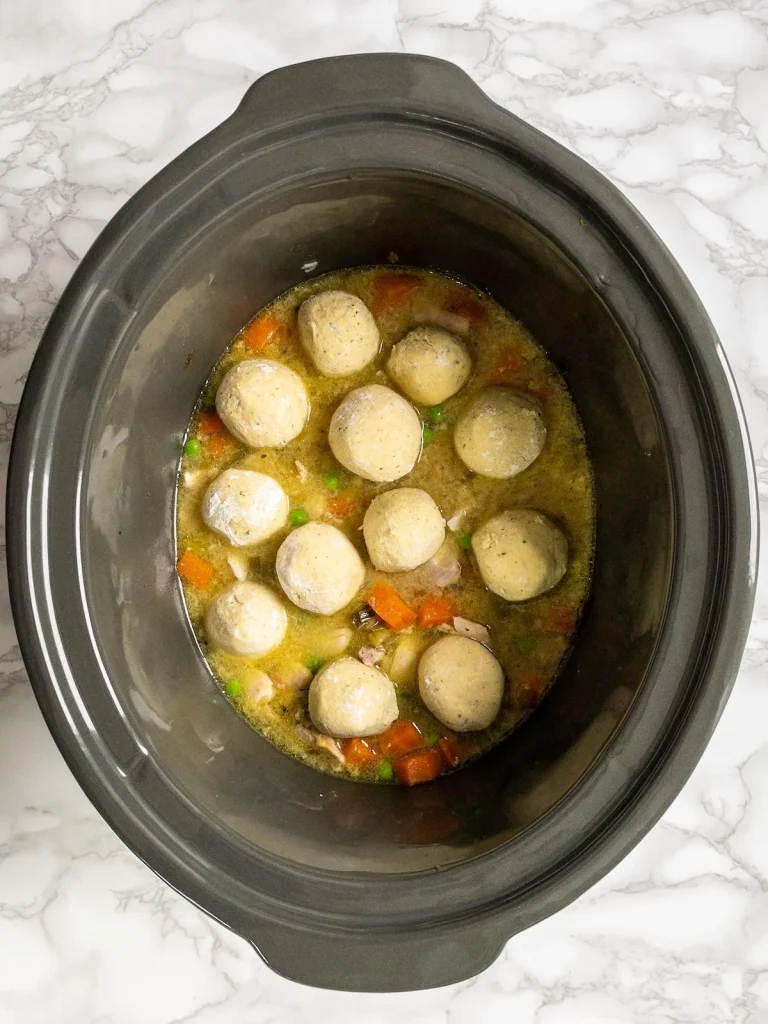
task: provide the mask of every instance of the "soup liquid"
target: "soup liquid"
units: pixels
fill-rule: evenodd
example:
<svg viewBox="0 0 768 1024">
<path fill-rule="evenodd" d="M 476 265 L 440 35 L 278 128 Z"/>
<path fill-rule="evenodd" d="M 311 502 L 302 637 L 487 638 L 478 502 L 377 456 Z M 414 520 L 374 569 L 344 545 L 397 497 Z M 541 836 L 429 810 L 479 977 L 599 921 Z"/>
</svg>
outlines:
<svg viewBox="0 0 768 1024">
<path fill-rule="evenodd" d="M 380 666 L 396 683 L 400 718 L 415 722 L 423 737 L 423 747 L 440 749 L 446 737 L 463 763 L 482 754 L 517 727 L 534 710 L 554 680 L 569 648 L 590 582 L 594 529 L 593 479 L 581 423 L 565 383 L 534 339 L 509 313 L 485 295 L 445 275 L 419 269 L 386 266 L 344 270 L 303 282 L 276 299 L 241 331 L 216 364 L 190 424 L 188 438 L 199 441 L 198 452 L 182 455 L 177 496 L 177 550 L 199 556 L 215 570 L 211 583 L 201 588 L 181 577 L 189 617 L 212 672 L 235 708 L 269 741 L 318 770 L 367 781 L 388 782 L 393 772 L 383 756 L 359 767 L 344 760 L 339 743 L 317 739 L 307 715 L 308 673 L 341 653 L 354 656 L 362 646 L 385 650 Z M 426 594 L 437 592 L 433 565 L 394 575 L 375 572 L 368 559 L 362 535 L 362 518 L 373 496 L 397 486 L 423 488 L 434 500 L 454 527 L 446 553 L 460 562 L 461 578 L 447 588 L 462 616 L 488 627 L 488 646 L 505 669 L 505 690 L 500 714 L 486 731 L 454 735 L 435 719 L 420 700 L 416 677 L 418 655 L 445 633 L 413 625 L 396 634 L 379 621 L 356 627 L 352 616 L 363 607 L 372 582 L 385 577 L 415 611 Z M 225 467 L 253 469 L 275 478 L 290 497 L 292 510 L 337 527 L 351 540 L 367 566 L 366 580 L 353 603 L 331 617 L 305 612 L 283 599 L 290 619 L 286 638 L 278 648 L 259 658 L 232 657 L 206 644 L 204 615 L 209 602 L 234 581 L 233 564 L 252 581 L 266 584 L 283 597 L 275 572 L 276 551 L 293 525 L 261 544 L 237 549 L 205 525 L 199 508 L 207 486 Z M 472 377 L 459 393 L 434 410 L 416 406 L 424 424 L 424 446 L 413 472 L 395 483 L 370 483 L 346 471 L 333 457 L 327 439 L 330 418 L 343 397 L 355 388 L 374 382 L 396 388 L 384 370 L 392 346 L 410 329 L 447 311 L 471 324 L 464 340 L 473 362 Z M 485 588 L 468 545 L 472 532 L 493 515 L 514 507 L 532 507 L 545 513 L 564 530 L 569 546 L 568 568 L 562 581 L 548 593 L 523 603 L 509 603 Z M 256 356 L 277 360 L 295 370 L 305 382 L 311 402 L 310 420 L 299 437 L 282 449 L 251 450 L 224 431 L 214 412 L 215 393 L 224 374 L 238 361 Z M 536 396 L 542 407 L 548 435 L 543 451 L 529 468 L 508 481 L 474 475 L 455 454 L 452 427 L 473 396 L 488 385 L 507 385 Z M 341 379 L 318 374 L 299 343 L 295 314 L 302 302 L 314 293 L 340 289 L 360 297 L 374 313 L 383 342 L 377 358 L 359 373 Z M 274 695 L 264 701 L 265 672 L 274 683 Z M 350 642 L 340 650 L 351 629 Z"/>
</svg>

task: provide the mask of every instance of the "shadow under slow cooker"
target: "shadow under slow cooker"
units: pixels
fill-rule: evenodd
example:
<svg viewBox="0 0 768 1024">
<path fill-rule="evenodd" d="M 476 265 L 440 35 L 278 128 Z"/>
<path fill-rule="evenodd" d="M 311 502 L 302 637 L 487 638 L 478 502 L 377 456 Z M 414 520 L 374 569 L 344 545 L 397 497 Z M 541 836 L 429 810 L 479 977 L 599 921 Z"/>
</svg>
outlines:
<svg viewBox="0 0 768 1024">
<path fill-rule="evenodd" d="M 255 848 L 324 871 L 398 873 L 438 868 L 485 853 L 534 824 L 580 782 L 610 741 L 643 684 L 667 602 L 675 536 L 666 445 L 642 367 L 599 290 L 616 287 L 610 277 L 589 282 L 543 232 L 481 192 L 418 174 L 360 172 L 340 180 L 288 185 L 269 195 L 246 198 L 198 231 L 178 226 L 179 238 L 169 240 L 167 227 L 152 267 L 146 251 L 94 305 L 94 325 L 108 331 L 130 308 L 133 312 L 120 352 L 93 386 L 101 391 L 88 443 L 83 530 L 85 586 L 107 687 L 94 680 L 91 706 L 117 704 L 126 729 L 103 737 L 113 755 L 151 804 L 155 776 L 158 794 L 169 783 L 185 797 L 174 809 L 176 830 L 194 839 L 202 820 L 218 822 L 244 850 Z M 453 273 L 486 290 L 529 328 L 563 373 L 583 421 L 595 473 L 597 530 L 593 588 L 572 654 L 541 708 L 493 752 L 455 775 L 413 790 L 358 784 L 320 774 L 280 753 L 248 726 L 218 693 L 187 621 L 174 567 L 174 490 L 181 439 L 206 376 L 233 334 L 263 305 L 305 275 L 350 266 L 383 263 L 394 250 L 401 264 L 432 267 Z"/>
</svg>

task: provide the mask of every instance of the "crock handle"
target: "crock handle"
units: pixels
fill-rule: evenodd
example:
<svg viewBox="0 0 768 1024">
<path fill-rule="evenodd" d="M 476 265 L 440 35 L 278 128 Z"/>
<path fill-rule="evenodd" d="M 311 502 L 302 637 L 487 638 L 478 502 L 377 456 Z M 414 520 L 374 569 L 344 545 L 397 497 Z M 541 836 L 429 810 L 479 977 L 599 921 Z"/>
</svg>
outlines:
<svg viewBox="0 0 768 1024">
<path fill-rule="evenodd" d="M 447 62 L 424 56 L 392 53 L 342 56 L 293 65 L 268 73 L 250 86 L 232 117 L 221 127 L 235 140 L 291 136 L 302 122 L 322 123 L 349 120 L 401 117 L 426 120 L 433 125 L 441 120 L 468 125 L 493 123 L 495 115 L 508 120 L 511 116 L 494 105 L 461 69 Z M 372 929 L 368 932 L 346 932 L 336 927 L 305 929 L 263 919 L 257 924 L 232 922 L 233 928 L 250 941 L 263 960 L 280 975 L 306 985 L 339 990 L 387 992 L 422 989 L 457 983 L 480 973 L 495 961 L 511 931 L 509 920 L 459 922 L 446 928 L 398 929 L 396 933 L 383 934 L 375 928 L 376 910 L 371 908 Z"/>
<path fill-rule="evenodd" d="M 477 975 L 492 965 L 502 951 L 507 938 L 476 923 L 452 926 L 448 931 L 418 930 L 382 935 L 374 930 L 366 934 L 347 934 L 330 931 L 321 935 L 264 922 L 258 938 L 251 938 L 251 944 L 263 961 L 278 974 L 290 980 L 313 987 L 356 992 L 387 992 L 410 991 L 459 983 Z"/>
<path fill-rule="evenodd" d="M 266 74 L 249 87 L 232 119 L 254 121 L 260 126 L 281 125 L 299 118 L 331 112 L 338 116 L 364 109 L 368 115 L 377 111 L 404 110 L 412 114 L 465 121 L 486 116 L 495 106 L 465 72 L 452 63 L 422 55 L 386 53 L 350 55 L 320 59 L 281 68 Z"/>
</svg>

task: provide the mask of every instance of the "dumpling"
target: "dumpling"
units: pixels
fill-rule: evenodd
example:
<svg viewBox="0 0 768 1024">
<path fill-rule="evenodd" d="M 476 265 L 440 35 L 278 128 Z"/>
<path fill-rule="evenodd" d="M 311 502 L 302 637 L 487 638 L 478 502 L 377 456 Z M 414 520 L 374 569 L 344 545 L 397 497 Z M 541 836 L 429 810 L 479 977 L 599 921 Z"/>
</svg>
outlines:
<svg viewBox="0 0 768 1024">
<path fill-rule="evenodd" d="M 533 509 L 511 509 L 491 518 L 472 535 L 472 547 L 483 580 L 490 590 L 509 601 L 523 601 L 540 595 L 554 587 L 563 577 L 567 569 L 568 547 L 566 538 L 560 529 L 543 514 Z"/>
<path fill-rule="evenodd" d="M 329 431 L 329 444 L 337 460 L 347 469 L 365 479 L 376 482 L 391 482 L 401 478 L 412 470 L 420 454 L 422 441 L 422 430 L 419 418 L 412 406 L 401 396 L 387 387 L 373 384 L 353 390 L 347 395 L 333 414 Z"/>
<path fill-rule="evenodd" d="M 418 669 L 419 693 L 427 708 L 447 727 L 458 732 L 482 730 L 491 725 L 500 709 L 504 686 L 504 675 L 500 664 L 493 654 L 478 641 L 461 636 L 445 636 L 429 647 L 420 660 Z"/>
<path fill-rule="evenodd" d="M 386 572 L 395 572 L 413 569 L 428 561 L 440 548 L 445 538 L 445 523 L 437 505 L 427 492 L 416 488 L 398 488 L 379 495 L 372 500 L 365 514 L 363 522 L 363 534 L 371 561 L 376 569 Z"/>
<path fill-rule="evenodd" d="M 298 313 L 298 329 L 301 342 L 317 369 L 326 376 L 339 377 L 356 373 L 370 363 L 378 353 L 380 342 L 379 332 L 372 314 L 360 299 L 346 292 L 337 290 L 318 293 L 303 302 Z"/>
<path fill-rule="evenodd" d="M 347 738 L 373 735 L 384 731 L 399 715 L 394 685 L 384 673 L 349 656 L 337 659 L 321 668 L 312 681 L 309 691 L 309 713 L 314 726 L 321 732 L 336 738 Z"/>
<path fill-rule="evenodd" d="M 491 388 L 483 391 L 473 400 L 457 422 L 454 432 L 454 445 L 457 453 L 470 470 L 482 476 L 503 479 L 514 477 L 528 467 L 542 451 L 546 438 L 546 429 L 540 407 L 534 399 L 507 388 Z"/>
<path fill-rule="evenodd" d="M 328 615 L 340 610 L 350 603 L 361 586 L 365 576 L 364 565 L 356 549 L 342 532 L 332 525 L 312 522 L 297 528 L 284 540 L 277 552 L 276 569 L 279 582 L 284 592 L 295 605 L 307 611 Z"/>
<path fill-rule="evenodd" d="M 456 394 L 470 377 L 472 369 L 471 359 L 463 343 L 456 336 L 441 328 L 429 326 L 423 326 L 410 331 L 401 341 L 394 345 L 387 364 L 388 373 L 401 389 L 412 401 L 425 405 L 436 405 Z"/>
<path fill-rule="evenodd" d="M 272 477 L 250 470 L 226 469 L 210 484 L 204 496 L 201 509 L 202 518 L 209 527 L 224 536 L 235 546 L 249 545 L 267 539 L 285 526 L 289 511 L 290 501 L 282 488 Z"/>
<path fill-rule="evenodd" d="M 235 582 L 215 598 L 208 607 L 205 619 L 205 632 L 210 643 L 228 653 L 239 656 L 263 655 L 279 645 L 284 638 L 287 630 L 287 616 L 284 606 L 275 593 L 265 586 L 250 582 Z"/>
<path fill-rule="evenodd" d="M 216 406 L 219 416 L 233 435 L 252 447 L 283 447 L 300 434 L 306 424 L 309 414 L 309 398 L 301 378 L 291 369 L 276 361 L 264 359 L 248 359 L 240 361 L 225 374 L 216 396 Z"/>
</svg>

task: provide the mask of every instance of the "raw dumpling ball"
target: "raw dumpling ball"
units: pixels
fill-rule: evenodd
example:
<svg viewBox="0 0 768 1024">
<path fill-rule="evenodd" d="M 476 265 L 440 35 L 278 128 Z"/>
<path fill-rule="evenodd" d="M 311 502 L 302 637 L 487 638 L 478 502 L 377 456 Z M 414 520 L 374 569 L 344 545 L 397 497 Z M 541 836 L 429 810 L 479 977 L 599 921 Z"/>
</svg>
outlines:
<svg viewBox="0 0 768 1024">
<path fill-rule="evenodd" d="M 504 686 L 504 675 L 500 664 L 491 652 L 476 640 L 458 636 L 446 636 L 429 647 L 420 660 L 418 669 L 419 691 L 425 706 L 447 727 L 458 732 L 481 730 L 490 726 L 500 709 Z"/>
<path fill-rule="evenodd" d="M 309 399 L 301 378 L 289 368 L 275 361 L 264 359 L 246 359 L 236 364 L 223 378 L 216 396 L 216 409 L 223 422 L 234 436 L 252 447 L 282 447 L 298 436 L 306 424 L 309 413 Z"/>
<path fill-rule="evenodd" d="M 411 331 L 393 347 L 387 366 L 388 373 L 403 391 L 412 401 L 426 405 L 436 405 L 456 394 L 469 378 L 472 368 L 471 360 L 465 346 L 456 336 L 439 327 L 423 326 Z"/>
<path fill-rule="evenodd" d="M 469 469 L 482 476 L 503 479 L 514 477 L 530 465 L 542 451 L 546 437 L 546 431 L 540 407 L 534 399 L 507 388 L 492 388 L 481 392 L 463 413 L 455 427 L 454 442 L 457 453 Z"/>
<path fill-rule="evenodd" d="M 313 296 L 302 303 L 298 313 L 298 328 L 301 342 L 315 366 L 321 373 L 331 377 L 338 377 L 352 374 L 362 369 L 375 358 L 380 346 L 379 332 L 372 314 L 359 298 L 343 291 L 327 291 Z"/>
<path fill-rule="evenodd" d="M 315 675 L 309 690 L 309 712 L 313 725 L 321 732 L 336 738 L 347 738 L 373 735 L 384 731 L 399 715 L 394 685 L 384 673 L 349 656 L 330 662 Z"/>
<path fill-rule="evenodd" d="M 287 617 L 285 609 L 276 594 L 265 586 L 250 582 L 235 582 L 214 599 L 207 610 L 205 621 L 206 634 L 210 643 L 230 654 L 241 656 L 263 655 L 281 643 L 287 630 Z"/>
<path fill-rule="evenodd" d="M 568 548 L 567 541 L 562 531 L 543 514 L 532 509 L 512 509 L 504 512 L 490 519 L 473 534 L 472 547 L 483 580 L 490 590 L 509 601 L 524 601 L 544 593 L 556 585 L 564 576 L 567 566 Z"/>
<path fill-rule="evenodd" d="M 349 604 L 363 583 L 365 572 L 363 563 L 355 548 L 343 533 L 333 526 L 321 523 L 309 523 L 294 530 L 281 545 L 277 552 L 276 569 L 279 582 L 286 595 L 297 606 L 307 611 L 327 615 L 332 614 Z"/>
<path fill-rule="evenodd" d="M 286 524 L 289 511 L 289 499 L 281 487 L 272 477 L 251 470 L 225 469 L 209 486 L 204 496 L 201 510 L 203 520 L 210 528 L 224 536 L 235 546 L 243 546 L 259 542 L 273 535 Z"/>
<path fill-rule="evenodd" d="M 376 482 L 391 482 L 404 476 L 411 471 L 420 454 L 422 439 L 421 423 L 413 407 L 402 397 L 387 387 L 374 384 L 353 390 L 345 398 L 333 414 L 329 431 L 329 443 L 334 455 L 345 468 L 365 479 Z"/>
<path fill-rule="evenodd" d="M 363 532 L 370 559 L 376 569 L 386 572 L 394 572 L 414 569 L 429 560 L 440 549 L 445 537 L 445 523 L 437 505 L 428 493 L 418 488 L 401 488 L 380 494 L 372 500 L 363 520 Z"/>
</svg>

